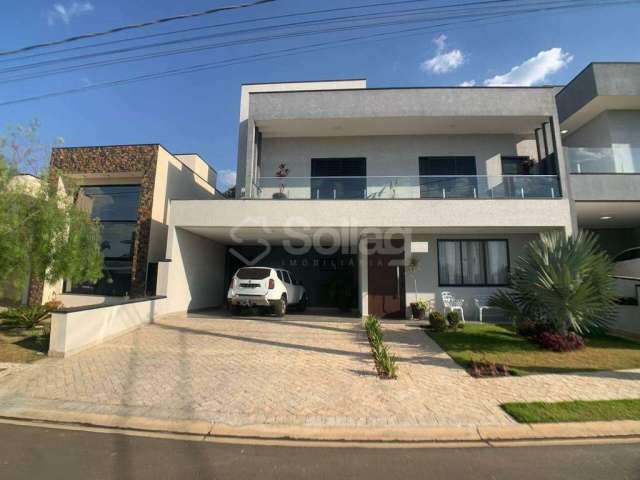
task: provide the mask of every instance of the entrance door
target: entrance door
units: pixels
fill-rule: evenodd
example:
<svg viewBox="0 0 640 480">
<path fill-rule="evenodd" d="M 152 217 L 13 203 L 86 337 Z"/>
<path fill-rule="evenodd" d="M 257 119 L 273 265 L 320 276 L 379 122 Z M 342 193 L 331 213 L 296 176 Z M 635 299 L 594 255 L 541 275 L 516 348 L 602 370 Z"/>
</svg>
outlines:
<svg viewBox="0 0 640 480">
<path fill-rule="evenodd" d="M 369 314 L 375 315 L 382 318 L 403 318 L 405 314 L 405 292 L 403 259 L 404 261 L 404 240 L 393 240 L 390 249 L 381 248 L 382 242 L 370 242 L 369 249 L 370 254 L 368 258 L 368 304 Z"/>
</svg>

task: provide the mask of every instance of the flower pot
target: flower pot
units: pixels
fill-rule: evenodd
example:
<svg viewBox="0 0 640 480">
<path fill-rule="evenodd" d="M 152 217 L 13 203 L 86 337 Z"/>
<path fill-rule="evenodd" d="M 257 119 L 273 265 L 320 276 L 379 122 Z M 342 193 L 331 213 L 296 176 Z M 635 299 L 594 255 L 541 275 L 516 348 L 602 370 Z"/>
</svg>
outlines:
<svg viewBox="0 0 640 480">
<path fill-rule="evenodd" d="M 411 303 L 410 305 L 412 313 L 412 317 L 419 320 L 424 320 L 426 316 L 426 309 L 423 308 L 418 305 L 420 304 L 415 303 Z"/>
<path fill-rule="evenodd" d="M 277 192 L 272 195 L 272 199 L 286 199 L 287 197 L 287 195 L 285 193 L 281 192 Z"/>
</svg>

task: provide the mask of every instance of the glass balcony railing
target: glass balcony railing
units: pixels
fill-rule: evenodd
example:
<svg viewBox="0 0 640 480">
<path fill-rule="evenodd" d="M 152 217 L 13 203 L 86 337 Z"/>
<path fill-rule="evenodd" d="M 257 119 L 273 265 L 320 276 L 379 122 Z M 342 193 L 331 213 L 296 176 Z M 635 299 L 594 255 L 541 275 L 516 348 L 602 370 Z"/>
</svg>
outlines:
<svg viewBox="0 0 640 480">
<path fill-rule="evenodd" d="M 396 176 L 352 177 L 262 177 L 257 181 L 255 197 L 265 199 L 420 199 L 511 199 L 556 198 L 561 196 L 558 177 L 550 175 L 500 175 L 498 176 Z"/>
<path fill-rule="evenodd" d="M 640 148 L 633 148 L 626 145 L 618 145 L 611 148 L 593 148 L 565 147 L 565 156 L 569 163 L 571 173 L 576 174 L 636 174 L 640 173 Z"/>
</svg>

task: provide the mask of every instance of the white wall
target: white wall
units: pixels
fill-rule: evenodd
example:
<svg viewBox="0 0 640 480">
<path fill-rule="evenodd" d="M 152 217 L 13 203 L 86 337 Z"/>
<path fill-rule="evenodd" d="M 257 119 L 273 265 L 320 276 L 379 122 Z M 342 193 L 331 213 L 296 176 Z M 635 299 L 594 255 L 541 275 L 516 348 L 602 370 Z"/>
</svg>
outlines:
<svg viewBox="0 0 640 480">
<path fill-rule="evenodd" d="M 568 147 L 579 147 L 591 149 L 612 149 L 612 156 L 605 155 L 601 161 L 606 168 L 614 169 L 619 172 L 636 172 L 640 167 L 639 152 L 640 146 L 640 110 L 611 110 L 603 112 L 574 132 L 570 132 L 563 140 L 563 144 Z"/>
<path fill-rule="evenodd" d="M 226 248 L 221 244 L 179 228 L 174 230 L 173 235 L 167 247 L 167 257 L 172 261 L 159 263 L 158 282 L 157 294 L 167 296 L 166 313 L 182 312 L 209 307 L 217 307 L 222 305 L 226 289 L 224 278 L 226 254 Z"/>
<path fill-rule="evenodd" d="M 97 307 L 74 312 L 56 312 L 52 313 L 49 356 L 65 357 L 74 354 L 140 327 L 151 322 L 154 317 L 163 313 L 165 299 L 153 299 L 115 305 Z"/>
<path fill-rule="evenodd" d="M 457 298 L 464 299 L 464 308 L 465 320 L 477 320 L 478 315 L 473 299 L 478 296 L 489 296 L 501 287 L 457 287 L 439 286 L 438 277 L 438 263 L 437 240 L 454 239 L 507 239 L 509 249 L 510 265 L 512 269 L 518 257 L 522 255 L 527 244 L 539 236 L 535 234 L 505 234 L 497 233 L 488 235 L 479 233 L 471 235 L 452 235 L 448 234 L 428 235 L 413 235 L 412 241 L 428 242 L 428 253 L 417 253 L 413 254 L 420 260 L 419 270 L 416 275 L 418 286 L 418 299 L 427 301 L 435 300 L 437 309 L 442 311 L 443 307 L 441 299 L 441 291 L 450 291 Z M 413 276 L 406 271 L 405 277 L 406 293 L 406 305 L 416 301 Z M 485 318 L 491 318 L 492 313 L 485 312 Z M 410 254 L 407 247 L 406 255 Z"/>
<path fill-rule="evenodd" d="M 75 294 L 58 294 L 49 298 L 45 297 L 45 302 L 54 299 L 63 303 L 63 308 L 72 308 L 93 305 L 109 305 L 121 303 L 129 299 L 126 297 L 117 297 L 97 295 Z"/>
<path fill-rule="evenodd" d="M 248 156 L 248 150 L 247 146 L 249 142 L 253 137 L 253 126 L 248 120 L 249 114 L 250 94 L 258 92 L 293 91 L 324 90 L 362 88 L 367 88 L 366 80 L 361 79 L 357 80 L 318 81 L 304 82 L 277 83 L 257 84 L 247 84 L 241 86 L 238 142 L 237 175 L 236 191 L 238 196 L 245 185 L 251 185 L 253 181 L 253 155 Z"/>
<path fill-rule="evenodd" d="M 517 155 L 520 138 L 513 135 L 390 135 L 380 136 L 303 137 L 299 138 L 263 138 L 261 176 L 266 177 L 275 177 L 279 163 L 285 163 L 289 169 L 289 177 L 311 177 L 311 158 L 317 158 L 366 157 L 366 173 L 367 177 L 384 176 L 419 176 L 419 156 L 475 156 L 478 175 L 501 175 L 501 155 Z M 404 179 L 396 189 L 399 198 L 419 198 L 419 189 L 416 179 Z M 288 192 L 289 198 L 309 198 L 309 184 L 295 188 L 292 180 Z M 370 191 L 378 191 L 382 185 L 381 180 L 368 178 L 368 187 Z M 265 189 L 264 194 L 268 198 L 273 193 L 272 189 Z"/>
<path fill-rule="evenodd" d="M 206 200 L 215 198 L 215 188 L 204 179 L 164 149 L 159 146 L 154 189 L 154 193 L 148 262 L 157 262 L 165 258 L 167 235 L 167 226 L 169 222 L 169 201 L 174 200 Z"/>
</svg>

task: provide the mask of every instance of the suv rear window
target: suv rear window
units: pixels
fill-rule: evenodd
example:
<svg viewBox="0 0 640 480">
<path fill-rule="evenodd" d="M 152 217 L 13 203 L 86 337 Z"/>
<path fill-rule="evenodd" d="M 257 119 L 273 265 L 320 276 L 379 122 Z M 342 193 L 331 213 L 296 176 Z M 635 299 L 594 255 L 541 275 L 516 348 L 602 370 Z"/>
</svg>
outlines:
<svg viewBox="0 0 640 480">
<path fill-rule="evenodd" d="M 240 279 L 262 280 L 270 276 L 270 269 L 266 268 L 240 268 L 236 274 L 236 276 Z"/>
</svg>

